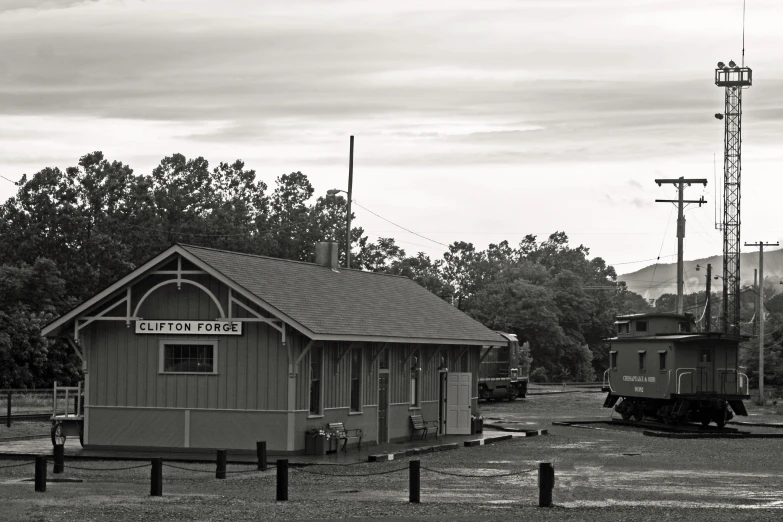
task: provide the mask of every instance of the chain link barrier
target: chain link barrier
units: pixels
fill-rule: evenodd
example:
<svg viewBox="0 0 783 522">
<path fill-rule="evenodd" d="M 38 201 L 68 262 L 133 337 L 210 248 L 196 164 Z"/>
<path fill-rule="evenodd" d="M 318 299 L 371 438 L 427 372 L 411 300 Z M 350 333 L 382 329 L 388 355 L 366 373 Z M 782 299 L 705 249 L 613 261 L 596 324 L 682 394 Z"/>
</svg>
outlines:
<svg viewBox="0 0 783 522">
<path fill-rule="evenodd" d="M 73 469 L 87 471 L 102 472 L 106 472 L 123 471 L 143 468 L 152 466 L 148 463 L 138 465 L 115 468 L 97 468 L 89 467 L 75 466 L 68 462 L 64 464 L 65 469 Z"/>
<path fill-rule="evenodd" d="M 195 472 L 208 473 L 215 474 L 215 468 L 204 470 L 206 469 L 198 469 L 175 465 L 164 462 L 162 466 L 177 469 L 187 471 Z"/>
<path fill-rule="evenodd" d="M 490 475 L 469 475 L 450 472 L 443 471 L 421 466 L 420 469 L 432 472 L 438 474 L 456 477 L 469 478 L 494 478 L 507 477 L 519 475 L 536 471 L 536 468 L 527 469 L 515 472 L 505 473 Z"/>
<path fill-rule="evenodd" d="M 409 469 L 406 465 L 405 467 L 377 472 L 365 473 L 342 474 L 326 473 L 319 472 L 303 468 L 292 467 L 291 469 L 300 472 L 313 475 L 329 476 L 334 477 L 357 477 L 370 476 L 383 475 L 400 472 Z"/>
<path fill-rule="evenodd" d="M 35 464 L 32 461 L 30 462 L 24 462 L 17 464 L 0 466 L 0 469 L 4 469 L 20 467 L 22 466 Z"/>
</svg>

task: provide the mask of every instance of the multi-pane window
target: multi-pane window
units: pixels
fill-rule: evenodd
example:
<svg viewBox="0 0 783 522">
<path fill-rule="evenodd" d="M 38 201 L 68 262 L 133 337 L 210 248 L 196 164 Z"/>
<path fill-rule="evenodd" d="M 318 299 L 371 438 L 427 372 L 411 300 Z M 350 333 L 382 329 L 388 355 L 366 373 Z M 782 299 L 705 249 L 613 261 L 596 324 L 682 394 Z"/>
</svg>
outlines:
<svg viewBox="0 0 783 522">
<path fill-rule="evenodd" d="M 322 366 L 322 351 L 321 347 L 312 347 L 310 353 L 310 405 L 309 410 L 311 414 L 320 414 L 322 410 L 321 407 L 321 388 Z"/>
<path fill-rule="evenodd" d="M 639 370 L 641 371 L 645 371 L 646 369 L 646 351 L 639 350 L 638 354 L 639 362 Z"/>
<path fill-rule="evenodd" d="M 216 355 L 217 351 L 217 341 L 191 341 L 187 342 L 169 341 L 161 341 L 160 372 L 165 373 L 194 373 L 213 374 L 217 373 Z"/>
<path fill-rule="evenodd" d="M 666 364 L 667 352 L 665 351 L 659 351 L 659 368 L 661 371 L 666 370 Z"/>
<path fill-rule="evenodd" d="M 610 368 L 613 370 L 617 370 L 617 358 L 618 352 L 616 351 L 610 351 Z"/>
<path fill-rule="evenodd" d="M 355 412 L 361 411 L 361 378 L 362 356 L 361 348 L 351 348 L 351 388 L 350 411 Z"/>
</svg>

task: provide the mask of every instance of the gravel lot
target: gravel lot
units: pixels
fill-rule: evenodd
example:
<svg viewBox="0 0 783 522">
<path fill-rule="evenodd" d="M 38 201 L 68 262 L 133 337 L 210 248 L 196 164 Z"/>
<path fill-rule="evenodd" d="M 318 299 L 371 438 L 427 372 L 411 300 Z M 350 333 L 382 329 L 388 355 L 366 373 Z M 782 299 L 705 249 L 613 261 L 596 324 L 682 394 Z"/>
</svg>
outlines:
<svg viewBox="0 0 783 522">
<path fill-rule="evenodd" d="M 538 396 L 519 401 L 482 404 L 484 418 L 533 423 L 549 430 L 551 436 L 515 439 L 492 445 L 431 454 L 421 458 L 422 467 L 465 476 L 450 476 L 422 470 L 422 505 L 408 504 L 408 460 L 340 467 L 314 467 L 290 471 L 290 502 L 276 503 L 274 470 L 262 474 L 241 466 L 230 466 L 228 480 L 215 481 L 213 465 L 181 465 L 204 472 L 164 468 L 164 497 L 149 498 L 149 468 L 108 472 L 68 469 L 64 477 L 82 479 L 82 483 L 50 483 L 45 494 L 34 494 L 32 482 L 21 482 L 32 477 L 32 465 L 0 470 L 0 494 L 4 500 L 0 514 L 2 520 L 148 520 L 228 520 L 303 519 L 502 520 L 506 519 L 635 521 L 698 520 L 783 520 L 783 440 L 681 440 L 646 437 L 633 428 L 576 429 L 549 425 L 556 419 L 609 417 L 609 410 L 602 409 L 603 395 L 588 392 Z M 536 473 L 493 478 L 486 476 L 525 471 L 546 460 L 554 463 L 556 472 L 555 509 L 538 509 Z M 749 406 L 752 420 L 782 421 L 781 416 Z M 111 469 L 126 465 L 118 462 L 75 462 L 79 466 Z M 404 471 L 374 476 L 345 476 L 396 470 Z M 334 475 L 313 475 L 307 471 Z"/>
</svg>

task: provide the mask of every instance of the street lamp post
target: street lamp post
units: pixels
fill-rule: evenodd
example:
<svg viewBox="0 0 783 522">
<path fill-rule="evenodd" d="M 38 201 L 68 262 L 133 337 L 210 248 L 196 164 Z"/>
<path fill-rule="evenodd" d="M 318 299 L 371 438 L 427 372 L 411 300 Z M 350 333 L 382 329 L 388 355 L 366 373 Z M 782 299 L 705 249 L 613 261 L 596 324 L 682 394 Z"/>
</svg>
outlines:
<svg viewBox="0 0 783 522">
<path fill-rule="evenodd" d="M 352 192 L 353 170 L 353 162 L 354 136 L 350 136 L 349 174 L 348 187 L 348 191 L 337 189 L 331 189 L 327 191 L 327 195 L 333 196 L 341 192 L 346 193 L 347 197 L 346 236 L 346 268 L 350 269 L 351 267 L 350 261 L 351 251 L 351 212 Z"/>
</svg>

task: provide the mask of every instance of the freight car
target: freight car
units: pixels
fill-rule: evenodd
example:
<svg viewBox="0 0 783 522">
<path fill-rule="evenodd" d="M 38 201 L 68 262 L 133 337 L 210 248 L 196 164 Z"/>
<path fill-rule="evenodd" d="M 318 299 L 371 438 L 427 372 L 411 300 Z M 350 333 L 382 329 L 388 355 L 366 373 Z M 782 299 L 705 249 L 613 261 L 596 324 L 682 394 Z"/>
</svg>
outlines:
<svg viewBox="0 0 783 522">
<path fill-rule="evenodd" d="M 739 368 L 739 344 L 742 339 L 715 332 L 697 332 L 692 314 L 650 313 L 618 316 L 615 323 L 617 336 L 606 340 L 611 345 L 609 367 L 604 374 L 603 388 L 608 394 L 603 407 L 613 408 L 626 420 L 641 421 L 646 415 L 667 423 L 700 422 L 705 426 L 712 422 L 722 428 L 735 415 L 747 416 L 743 401 L 749 399 L 748 378 Z"/>
<path fill-rule="evenodd" d="M 479 399 L 484 400 L 494 399 L 499 400 L 504 399 L 512 401 L 519 397 L 526 397 L 529 369 L 529 343 L 520 346 L 516 335 L 502 332 L 497 332 L 507 340 L 508 344 L 498 347 L 486 347 L 482 349 L 479 370 L 478 385 Z"/>
</svg>

